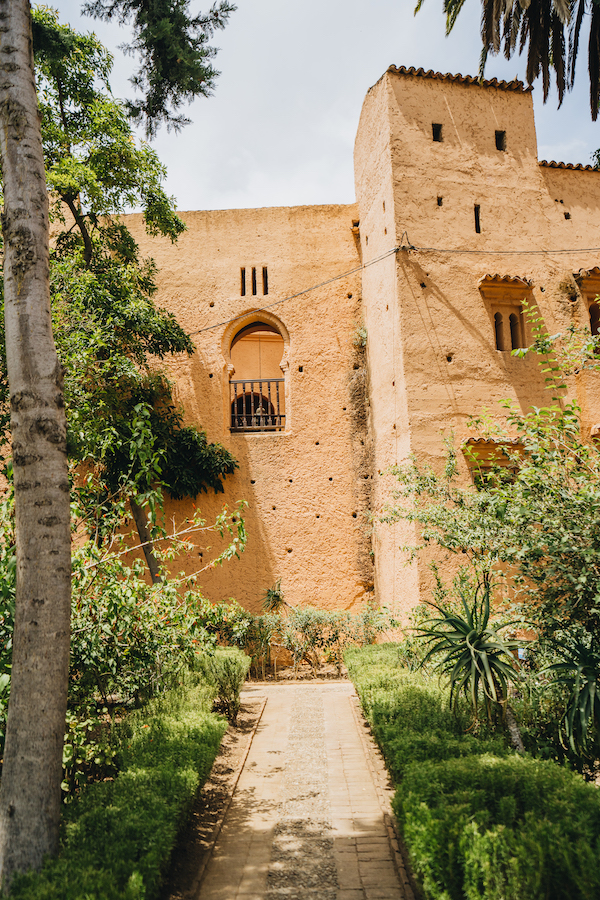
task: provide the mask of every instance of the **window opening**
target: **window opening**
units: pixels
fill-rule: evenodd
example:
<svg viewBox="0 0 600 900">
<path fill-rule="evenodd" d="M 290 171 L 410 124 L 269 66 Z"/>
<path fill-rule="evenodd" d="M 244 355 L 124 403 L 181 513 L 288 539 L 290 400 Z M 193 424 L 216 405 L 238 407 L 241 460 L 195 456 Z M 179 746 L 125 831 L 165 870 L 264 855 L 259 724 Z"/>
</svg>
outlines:
<svg viewBox="0 0 600 900">
<path fill-rule="evenodd" d="M 495 139 L 496 149 L 499 151 L 506 151 L 506 131 L 496 130 L 495 133 Z"/>
<path fill-rule="evenodd" d="M 252 295 L 256 297 L 257 291 L 256 269 L 256 267 L 252 267 Z"/>
<path fill-rule="evenodd" d="M 267 267 L 263 267 L 262 272 L 263 291 L 263 295 L 268 295 L 268 274 Z"/>
<path fill-rule="evenodd" d="M 496 343 L 496 349 L 500 351 L 504 351 L 503 318 L 501 312 L 496 312 L 494 316 L 495 339 Z"/>
<path fill-rule="evenodd" d="M 242 267 L 240 271 L 241 277 L 241 296 L 245 296 L 246 294 L 246 271 L 245 267 Z"/>
<path fill-rule="evenodd" d="M 474 210 L 475 230 L 477 234 L 481 233 L 480 212 L 480 205 L 476 204 L 474 206 Z"/>
<path fill-rule="evenodd" d="M 443 142 L 442 124 L 438 123 L 432 123 L 432 136 L 434 142 Z"/>
<path fill-rule="evenodd" d="M 281 365 L 284 349 L 283 337 L 276 328 L 263 322 L 254 322 L 240 330 L 233 340 L 230 353 L 236 376 L 230 380 L 230 404 L 231 422 L 230 427 L 232 432 L 251 432 L 282 431 L 285 426 L 285 380 L 282 374 Z"/>
<path fill-rule="evenodd" d="M 598 336 L 600 333 L 600 306 L 595 302 L 591 303 L 589 308 L 590 326 L 591 332 L 593 336 Z"/>
<path fill-rule="evenodd" d="M 509 323 L 511 339 L 511 349 L 513 350 L 521 348 L 520 327 L 519 318 L 516 313 L 511 313 L 509 317 Z"/>
</svg>

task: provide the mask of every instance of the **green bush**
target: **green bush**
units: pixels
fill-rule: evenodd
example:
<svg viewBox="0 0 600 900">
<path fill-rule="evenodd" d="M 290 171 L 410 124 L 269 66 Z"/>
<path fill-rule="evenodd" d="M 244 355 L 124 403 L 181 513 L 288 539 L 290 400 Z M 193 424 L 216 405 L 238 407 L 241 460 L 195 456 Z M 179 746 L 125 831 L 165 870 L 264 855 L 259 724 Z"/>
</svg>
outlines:
<svg viewBox="0 0 600 900">
<path fill-rule="evenodd" d="M 600 847 L 600 798 L 597 789 L 588 785 L 577 775 L 553 763 L 514 755 L 502 758 L 486 754 L 407 766 L 393 803 L 394 810 L 402 827 L 416 873 L 421 878 L 427 897 L 437 900 L 560 900 L 596 900 L 600 894 L 600 870 L 596 864 Z"/>
<path fill-rule="evenodd" d="M 214 687 L 218 706 L 231 723 L 235 725 L 240 706 L 240 692 L 249 671 L 251 659 L 237 648 L 218 648 L 214 653 L 205 657 L 201 667 L 206 678 Z"/>
<path fill-rule="evenodd" d="M 427 900 L 596 900 L 600 895 L 600 870 L 596 864 L 600 849 L 600 793 L 578 775 L 554 763 L 512 753 L 505 745 L 503 735 L 483 730 L 477 735 L 463 733 L 469 721 L 469 707 L 458 708 L 458 718 L 451 715 L 449 692 L 435 679 L 399 668 L 404 660 L 403 645 L 384 645 L 346 651 L 348 669 L 398 790 L 392 804 L 402 829 L 415 873 L 421 880 Z"/>
<path fill-rule="evenodd" d="M 210 712 L 214 690 L 195 676 L 185 685 L 149 702 L 144 709 L 132 713 L 118 729 L 117 756 L 120 772 L 115 779 L 90 785 L 75 802 L 64 808 L 61 852 L 58 858 L 47 862 L 41 873 L 16 878 L 11 891 L 11 900 L 151 900 L 156 897 L 180 827 L 184 823 L 196 793 L 208 775 L 226 727 L 225 720 Z"/>
</svg>

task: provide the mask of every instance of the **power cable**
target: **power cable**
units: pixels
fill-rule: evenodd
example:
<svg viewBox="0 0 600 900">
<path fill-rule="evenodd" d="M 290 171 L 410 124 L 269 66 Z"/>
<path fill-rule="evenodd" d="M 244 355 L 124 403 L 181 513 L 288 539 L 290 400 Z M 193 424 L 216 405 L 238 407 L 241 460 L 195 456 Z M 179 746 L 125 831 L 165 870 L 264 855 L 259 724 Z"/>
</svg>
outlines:
<svg viewBox="0 0 600 900">
<path fill-rule="evenodd" d="M 378 257 L 364 264 L 358 266 L 346 272 L 333 277 L 320 283 L 262 307 L 254 309 L 231 318 L 200 329 L 189 333 L 191 337 L 223 326 L 244 318 L 248 315 L 249 312 L 253 314 L 259 312 L 266 311 L 286 302 L 304 295 L 337 281 L 348 277 L 379 262 L 393 254 L 395 254 L 402 248 L 396 247 Z"/>
</svg>

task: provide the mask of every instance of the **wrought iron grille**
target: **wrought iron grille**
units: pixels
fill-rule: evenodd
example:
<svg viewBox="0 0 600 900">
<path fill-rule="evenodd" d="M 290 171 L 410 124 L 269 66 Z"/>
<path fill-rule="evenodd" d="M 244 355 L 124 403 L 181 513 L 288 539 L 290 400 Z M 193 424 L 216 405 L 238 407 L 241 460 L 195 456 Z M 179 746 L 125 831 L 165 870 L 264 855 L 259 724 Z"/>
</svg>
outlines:
<svg viewBox="0 0 600 900">
<path fill-rule="evenodd" d="M 284 378 L 264 380 L 236 380 L 230 382 L 231 431 L 282 431 L 285 426 L 285 397 Z"/>
</svg>

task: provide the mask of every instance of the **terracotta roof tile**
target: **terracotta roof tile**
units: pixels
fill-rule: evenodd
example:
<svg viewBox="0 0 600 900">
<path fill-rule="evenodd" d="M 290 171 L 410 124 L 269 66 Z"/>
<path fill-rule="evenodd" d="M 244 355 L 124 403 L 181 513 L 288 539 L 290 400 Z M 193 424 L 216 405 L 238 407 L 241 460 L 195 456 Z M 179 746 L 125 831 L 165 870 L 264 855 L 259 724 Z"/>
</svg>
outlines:
<svg viewBox="0 0 600 900">
<path fill-rule="evenodd" d="M 442 73 L 429 69 L 427 71 L 422 68 L 406 67 L 403 66 L 397 67 L 393 65 L 386 70 L 395 74 L 426 78 L 457 83 L 462 84 L 496 88 L 502 90 L 518 92 L 530 92 L 533 88 L 525 86 L 520 80 L 506 81 L 500 81 L 496 78 L 489 80 L 485 79 L 481 81 L 477 78 L 470 76 L 464 76 L 460 74 Z"/>
<path fill-rule="evenodd" d="M 554 168 L 596 172 L 600 171 L 593 166 L 589 165 L 567 163 L 554 161 L 540 160 L 538 165 L 545 167 Z"/>
<path fill-rule="evenodd" d="M 580 281 L 584 279 L 600 275 L 600 267 L 596 266 L 587 270 L 582 268 L 576 273 L 574 273 L 574 277 L 576 281 Z"/>
<path fill-rule="evenodd" d="M 530 288 L 532 285 L 532 280 L 518 276 L 505 275 L 501 275 L 497 273 L 493 274 L 487 273 L 480 278 L 477 285 L 480 286 L 491 283 L 500 283 L 515 285 Z"/>
</svg>

